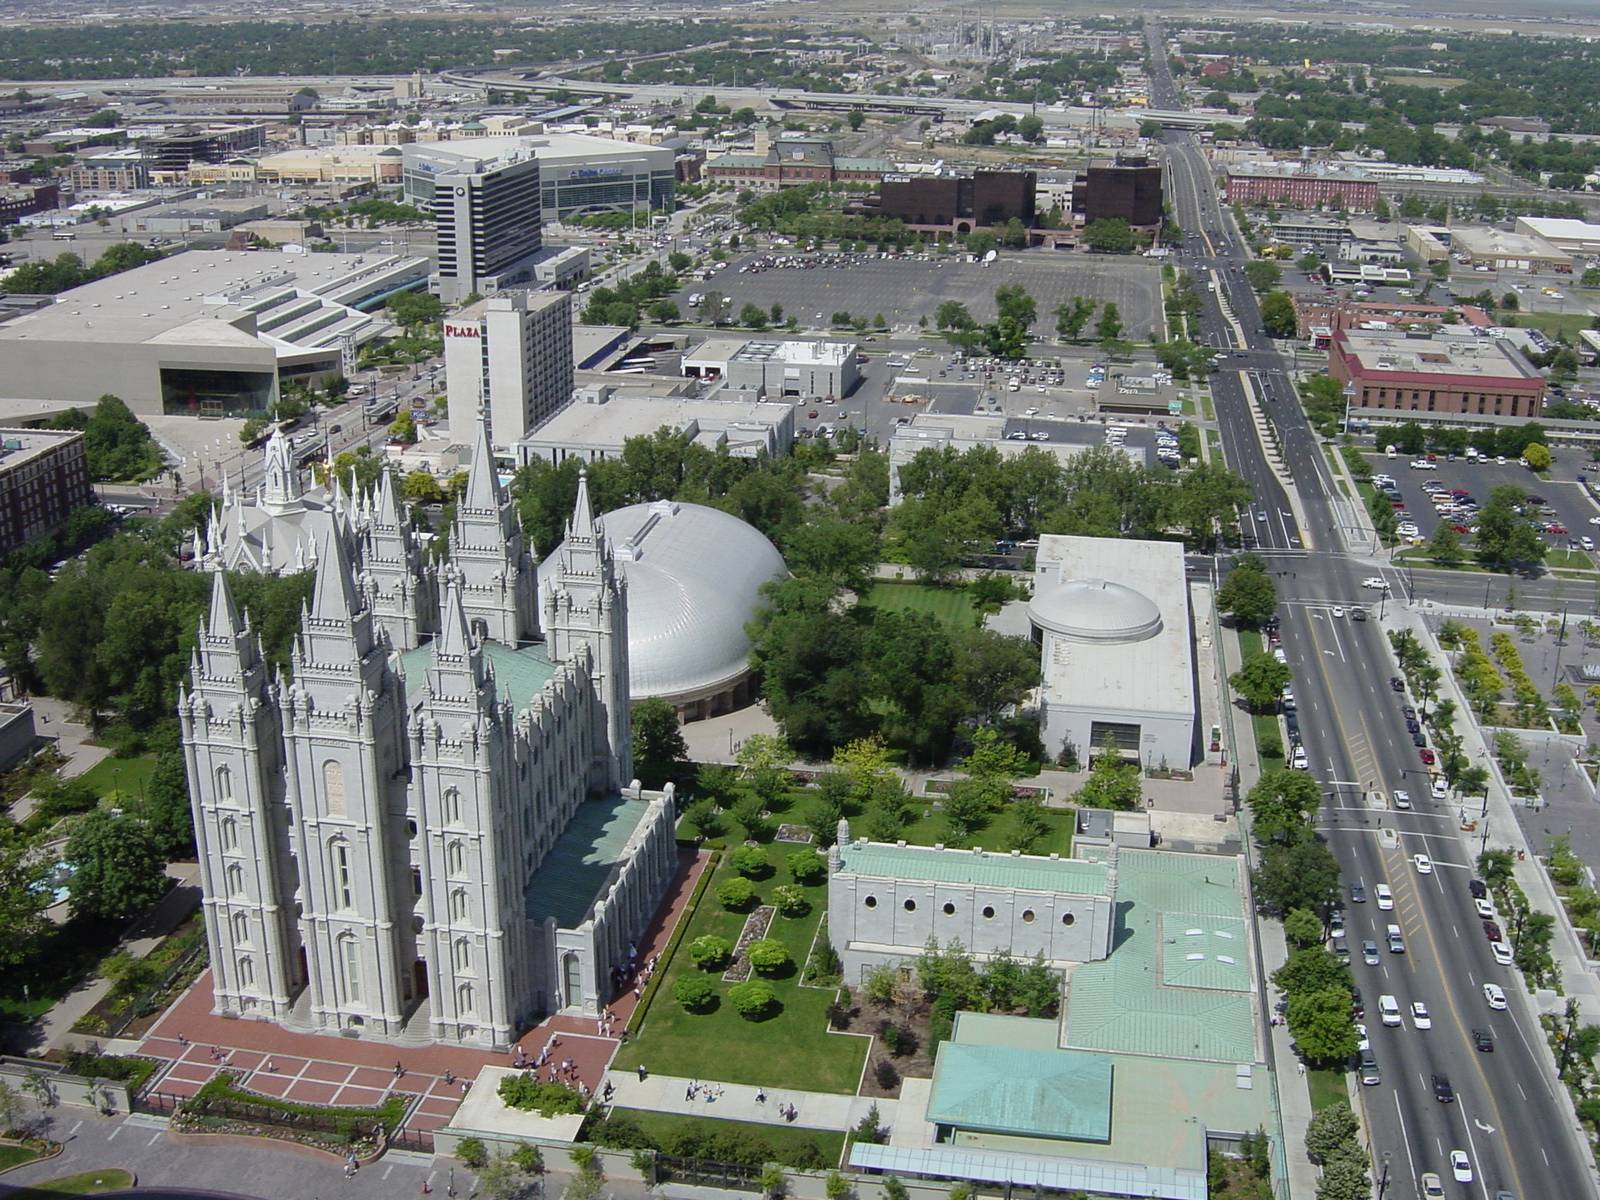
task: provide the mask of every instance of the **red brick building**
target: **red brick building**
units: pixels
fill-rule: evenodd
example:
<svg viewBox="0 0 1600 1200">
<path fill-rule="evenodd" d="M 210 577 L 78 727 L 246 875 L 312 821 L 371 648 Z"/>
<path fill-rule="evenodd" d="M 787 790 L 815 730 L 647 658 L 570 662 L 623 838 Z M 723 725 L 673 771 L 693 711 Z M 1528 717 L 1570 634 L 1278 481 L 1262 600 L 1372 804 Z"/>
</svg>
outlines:
<svg viewBox="0 0 1600 1200">
<path fill-rule="evenodd" d="M 1513 348 L 1492 337 L 1470 333 L 1405 334 L 1342 330 L 1333 335 L 1329 348 L 1329 374 L 1342 384 L 1352 385 L 1351 406 L 1357 409 L 1447 413 L 1535 418 L 1541 413 L 1546 380 Z"/>
<path fill-rule="evenodd" d="M 59 206 L 59 187 L 57 183 L 53 182 L 12 185 L 0 190 L 0 225 L 13 224 L 25 216 L 54 209 Z"/>
<path fill-rule="evenodd" d="M 1297 170 L 1299 164 L 1287 163 L 1256 167 L 1230 169 L 1227 178 L 1227 200 L 1236 204 L 1268 203 L 1303 208 L 1341 205 L 1346 211 L 1365 212 L 1373 210 L 1379 195 L 1376 180 L 1343 173 Z"/>
<path fill-rule="evenodd" d="M 809 184 L 850 182 L 877 183 L 894 167 L 888 160 L 836 157 L 829 139 L 810 137 L 787 137 L 774 140 L 762 154 L 725 154 L 707 161 L 703 170 L 707 179 L 768 190 Z"/>
</svg>

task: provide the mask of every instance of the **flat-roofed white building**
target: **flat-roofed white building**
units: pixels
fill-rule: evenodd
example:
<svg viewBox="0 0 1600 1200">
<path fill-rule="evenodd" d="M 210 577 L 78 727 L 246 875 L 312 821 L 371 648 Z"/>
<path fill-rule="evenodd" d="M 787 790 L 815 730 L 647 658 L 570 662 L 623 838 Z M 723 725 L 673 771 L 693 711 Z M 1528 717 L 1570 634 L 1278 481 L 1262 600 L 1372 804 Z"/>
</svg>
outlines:
<svg viewBox="0 0 1600 1200">
<path fill-rule="evenodd" d="M 1045 534 L 1040 537 L 1035 560 L 1035 591 L 1026 608 L 1032 635 L 1042 652 L 1041 720 L 1044 745 L 1052 756 L 1070 744 L 1084 760 L 1101 749 L 1109 738 L 1122 753 L 1149 767 L 1187 768 L 1194 759 L 1197 695 L 1188 589 L 1182 543 Z"/>
<path fill-rule="evenodd" d="M 11 394 L 91 405 L 107 392 L 121 397 L 135 413 L 239 417 L 267 411 L 283 380 L 313 382 L 341 373 L 343 351 L 392 332 L 393 324 L 378 309 L 388 296 L 426 283 L 427 259 L 382 253 L 360 254 L 210 251 L 192 250 L 61 293 L 54 303 L 0 326 L 0 361 Z"/>
<path fill-rule="evenodd" d="M 580 387 L 574 403 L 558 412 L 514 447 L 520 465 L 542 460 L 554 465 L 574 456 L 589 461 L 619 456 L 628 438 L 649 436 L 664 427 L 683 434 L 711 450 L 725 448 L 732 457 L 778 456 L 789 453 L 794 437 L 794 406 L 746 399 L 698 398 L 656 394 L 646 390 L 623 390 L 612 384 Z"/>
<path fill-rule="evenodd" d="M 1523 217 L 1517 218 L 1514 228 L 1516 233 L 1542 239 L 1562 251 L 1575 256 L 1600 256 L 1600 224 L 1568 218 Z"/>
<path fill-rule="evenodd" d="M 683 357 L 683 373 L 692 377 L 724 381 L 729 389 L 752 393 L 761 398 L 833 400 L 849 395 L 859 380 L 859 354 L 855 343 L 808 340 L 747 339 L 715 336 Z"/>
</svg>

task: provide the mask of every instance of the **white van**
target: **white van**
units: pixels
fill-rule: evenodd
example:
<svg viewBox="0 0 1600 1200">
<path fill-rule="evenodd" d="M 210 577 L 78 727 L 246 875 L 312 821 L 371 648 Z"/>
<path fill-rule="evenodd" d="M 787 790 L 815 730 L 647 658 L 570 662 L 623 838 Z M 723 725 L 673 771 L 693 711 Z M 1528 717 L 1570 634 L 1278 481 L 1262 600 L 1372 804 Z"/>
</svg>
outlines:
<svg viewBox="0 0 1600 1200">
<path fill-rule="evenodd" d="M 1392 995 L 1385 994 L 1380 996 L 1379 1003 L 1381 1022 L 1384 1026 L 1397 1027 L 1402 1026 L 1402 1018 L 1400 1009 L 1396 998 Z"/>
<path fill-rule="evenodd" d="M 1391 911 L 1394 907 L 1392 891 L 1387 884 L 1379 883 L 1374 886 L 1374 896 L 1378 909 L 1385 911 Z"/>
</svg>

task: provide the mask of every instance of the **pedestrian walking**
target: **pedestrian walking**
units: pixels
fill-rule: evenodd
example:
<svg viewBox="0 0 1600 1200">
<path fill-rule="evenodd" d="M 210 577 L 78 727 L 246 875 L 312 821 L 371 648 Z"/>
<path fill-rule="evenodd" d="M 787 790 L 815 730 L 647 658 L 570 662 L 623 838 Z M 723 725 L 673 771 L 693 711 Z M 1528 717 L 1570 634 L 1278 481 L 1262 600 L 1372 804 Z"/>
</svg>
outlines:
<svg viewBox="0 0 1600 1200">
<path fill-rule="evenodd" d="M 647 1070 L 644 1064 L 640 1063 L 636 1068 L 638 1079 L 641 1083 L 644 1081 L 647 1075 Z"/>
</svg>

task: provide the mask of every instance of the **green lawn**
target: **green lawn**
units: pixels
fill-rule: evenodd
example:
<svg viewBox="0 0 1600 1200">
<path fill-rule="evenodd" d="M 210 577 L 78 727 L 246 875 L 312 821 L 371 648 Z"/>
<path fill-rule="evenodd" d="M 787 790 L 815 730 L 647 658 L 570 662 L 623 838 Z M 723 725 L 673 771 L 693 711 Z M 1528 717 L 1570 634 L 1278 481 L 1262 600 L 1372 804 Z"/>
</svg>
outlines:
<svg viewBox="0 0 1600 1200">
<path fill-rule="evenodd" d="M 12 1145 L 0 1145 L 0 1171 L 4 1171 L 24 1164 L 33 1161 L 39 1157 L 39 1152 L 28 1147 Z"/>
<path fill-rule="evenodd" d="M 1064 859 L 1070 855 L 1075 815 L 1071 810 L 1045 809 L 1041 813 L 1048 827 L 1043 839 L 1025 852 L 1040 855 L 1059 853 Z M 943 814 L 929 805 L 921 808 L 900 835 L 908 843 L 916 845 L 931 845 L 948 842 Z M 1009 851 L 1014 844 L 1014 811 L 1008 808 L 994 818 L 986 828 L 969 836 L 959 844 Z"/>
<path fill-rule="evenodd" d="M 1307 1072 L 1311 1104 L 1314 1112 L 1339 1102 L 1348 1102 L 1348 1092 L 1345 1072 L 1323 1069 L 1314 1069 Z"/>
<path fill-rule="evenodd" d="M 978 615 L 968 592 L 961 588 L 897 582 L 874 582 L 862 602 L 868 606 L 895 610 L 929 613 L 951 628 L 969 628 L 977 622 Z"/>
<path fill-rule="evenodd" d="M 1576 343 L 1581 331 L 1590 328 L 1591 316 L 1586 313 L 1533 312 L 1522 311 L 1509 314 L 1515 317 L 1517 326 L 1523 328 L 1535 328 L 1552 337 L 1564 335 L 1568 340 Z"/>
<path fill-rule="evenodd" d="M 618 1107 L 613 1113 L 627 1117 L 659 1143 L 668 1144 L 673 1135 L 688 1132 L 711 1134 L 738 1132 L 765 1142 L 773 1150 L 773 1160 L 788 1166 L 815 1147 L 826 1163 L 835 1164 L 840 1160 L 847 1135 L 843 1133 L 674 1114 Z"/>
<path fill-rule="evenodd" d="M 142 755 L 134 758 L 106 758 L 83 774 L 82 779 L 93 787 L 103 797 L 118 799 L 120 795 L 135 799 L 141 796 L 155 770 L 156 762 L 154 755 Z"/>
<path fill-rule="evenodd" d="M 804 918 L 776 917 L 767 936 L 782 940 L 796 963 L 793 974 L 772 981 L 782 1009 L 775 1016 L 758 1022 L 741 1018 L 725 1000 L 729 986 L 712 974 L 721 1002 L 711 1013 L 690 1014 L 672 997 L 672 987 L 683 975 L 699 971 L 687 954 L 687 945 L 700 935 L 715 934 L 736 943 L 746 914 L 726 911 L 715 897 L 716 886 L 736 874 L 725 857 L 699 904 L 673 958 L 662 967 L 667 973 L 637 1035 L 619 1051 L 614 1065 L 625 1070 L 642 1064 L 655 1073 L 746 1084 L 852 1094 L 858 1087 L 867 1049 L 866 1038 L 828 1034 L 826 1012 L 835 995 L 833 989 L 799 987 L 799 977 L 815 931 L 828 906 L 826 882 L 804 889 L 813 907 Z M 801 847 L 776 842 L 764 848 L 775 873 L 757 883 L 758 900 L 789 879 L 782 860 Z"/>
<path fill-rule="evenodd" d="M 116 1168 L 84 1172 L 39 1184 L 14 1189 L 7 1192 L 8 1200 L 42 1200 L 47 1197 L 82 1196 L 129 1189 L 135 1185 L 132 1172 Z"/>
</svg>

